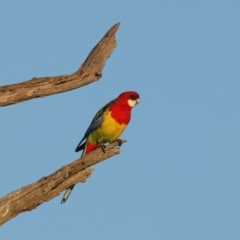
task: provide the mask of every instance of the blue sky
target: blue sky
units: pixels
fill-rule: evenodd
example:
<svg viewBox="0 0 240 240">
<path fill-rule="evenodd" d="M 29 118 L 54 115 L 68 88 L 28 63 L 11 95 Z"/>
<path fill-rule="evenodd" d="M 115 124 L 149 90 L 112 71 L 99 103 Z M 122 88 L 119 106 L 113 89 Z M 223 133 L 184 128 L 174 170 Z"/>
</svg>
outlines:
<svg viewBox="0 0 240 240">
<path fill-rule="evenodd" d="M 117 34 L 118 45 L 103 70 L 103 77 L 97 82 L 76 90 L 65 93 L 1 108 L 0 113 L 1 176 L 0 197 L 35 181 L 78 158 L 80 154 L 73 152 L 96 112 L 105 104 L 127 90 L 134 90 L 140 93 L 142 103 L 133 110 L 131 123 L 121 138 L 129 140 L 121 149 L 121 154 L 96 166 L 93 176 L 84 184 L 79 184 L 65 204 L 60 205 L 60 196 L 30 212 L 19 215 L 0 228 L 0 239 L 161 239 L 166 240 L 209 239 L 240 239 L 240 195 L 239 191 L 240 147 L 240 115 L 239 111 L 240 101 L 240 43 L 240 5 L 239 1 L 209 1 L 27 1 L 1 1 L 0 6 L 0 86 L 23 81 L 36 77 L 69 74 L 77 69 L 94 46 L 113 24 L 122 22 Z"/>
</svg>

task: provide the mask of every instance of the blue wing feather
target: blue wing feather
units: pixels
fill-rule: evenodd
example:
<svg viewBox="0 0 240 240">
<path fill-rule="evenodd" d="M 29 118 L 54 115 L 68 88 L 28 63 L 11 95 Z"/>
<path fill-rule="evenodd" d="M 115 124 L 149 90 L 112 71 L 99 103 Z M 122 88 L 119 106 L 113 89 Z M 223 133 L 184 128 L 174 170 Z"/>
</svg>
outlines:
<svg viewBox="0 0 240 240">
<path fill-rule="evenodd" d="M 114 99 L 107 104 L 101 109 L 100 109 L 94 117 L 90 125 L 85 133 L 83 137 L 77 146 L 75 150 L 77 152 L 84 149 L 85 145 L 86 142 L 83 143 L 84 140 L 87 139 L 90 134 L 95 130 L 100 127 L 103 121 L 103 113 L 109 108 L 111 104 L 115 103 L 118 99 Z"/>
<path fill-rule="evenodd" d="M 91 133 L 99 127 L 100 127 L 103 121 L 103 114 L 98 117 L 99 118 L 94 119 L 94 120 L 90 125 L 85 134 L 83 138 L 87 138 Z"/>
</svg>

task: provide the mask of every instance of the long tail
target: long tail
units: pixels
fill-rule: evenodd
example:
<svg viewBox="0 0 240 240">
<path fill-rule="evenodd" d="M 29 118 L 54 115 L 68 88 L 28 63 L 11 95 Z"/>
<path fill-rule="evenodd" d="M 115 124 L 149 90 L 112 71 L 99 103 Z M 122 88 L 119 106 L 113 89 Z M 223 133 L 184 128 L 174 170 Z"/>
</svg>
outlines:
<svg viewBox="0 0 240 240">
<path fill-rule="evenodd" d="M 98 145 L 93 143 L 87 142 L 86 143 L 84 149 L 82 153 L 82 154 L 81 158 L 82 157 L 87 154 L 91 152 L 97 148 L 98 146 Z M 65 203 L 70 195 L 75 185 L 74 185 L 70 186 L 70 187 L 66 189 L 61 201 L 61 204 Z"/>
</svg>

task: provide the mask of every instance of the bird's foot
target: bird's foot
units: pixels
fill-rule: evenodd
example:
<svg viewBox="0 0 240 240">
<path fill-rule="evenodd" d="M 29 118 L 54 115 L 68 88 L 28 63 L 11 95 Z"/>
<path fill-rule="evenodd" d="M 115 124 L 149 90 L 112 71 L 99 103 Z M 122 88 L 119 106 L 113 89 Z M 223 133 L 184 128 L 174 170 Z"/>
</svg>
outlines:
<svg viewBox="0 0 240 240">
<path fill-rule="evenodd" d="M 111 143 L 118 142 L 118 145 L 121 146 L 122 144 L 122 140 L 121 139 L 117 139 L 115 140 Z"/>
<path fill-rule="evenodd" d="M 103 144 L 100 144 L 101 150 L 102 148 L 103 153 L 105 153 L 105 148 L 107 147 Z"/>
</svg>

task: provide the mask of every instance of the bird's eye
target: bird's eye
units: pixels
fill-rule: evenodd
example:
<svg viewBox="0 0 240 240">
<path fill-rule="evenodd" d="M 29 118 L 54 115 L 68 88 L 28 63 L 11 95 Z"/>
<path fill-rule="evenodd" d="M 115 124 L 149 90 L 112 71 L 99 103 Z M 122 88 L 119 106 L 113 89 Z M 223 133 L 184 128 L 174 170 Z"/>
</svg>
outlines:
<svg viewBox="0 0 240 240">
<path fill-rule="evenodd" d="M 133 95 L 131 95 L 130 98 L 131 100 L 135 100 L 137 98 Z"/>
</svg>

